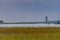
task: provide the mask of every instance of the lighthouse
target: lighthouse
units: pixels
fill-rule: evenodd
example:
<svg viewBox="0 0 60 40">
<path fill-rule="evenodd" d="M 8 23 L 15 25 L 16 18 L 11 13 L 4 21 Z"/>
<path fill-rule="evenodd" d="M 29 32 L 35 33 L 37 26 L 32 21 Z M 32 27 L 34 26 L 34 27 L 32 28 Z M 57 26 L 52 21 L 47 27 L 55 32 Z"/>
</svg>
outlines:
<svg viewBox="0 0 60 40">
<path fill-rule="evenodd" d="M 45 22 L 48 23 L 48 16 L 45 17 Z"/>
</svg>

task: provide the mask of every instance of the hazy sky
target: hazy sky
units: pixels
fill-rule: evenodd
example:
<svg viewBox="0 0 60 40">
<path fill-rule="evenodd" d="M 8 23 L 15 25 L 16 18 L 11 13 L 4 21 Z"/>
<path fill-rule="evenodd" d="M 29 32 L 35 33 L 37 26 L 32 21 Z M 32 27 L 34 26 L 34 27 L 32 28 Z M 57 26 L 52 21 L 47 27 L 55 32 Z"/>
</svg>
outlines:
<svg viewBox="0 0 60 40">
<path fill-rule="evenodd" d="M 48 16 L 49 18 L 49 20 L 60 20 L 60 0 L 0 0 L 0 20 L 2 20 L 6 22 L 13 22 L 22 21 L 20 22 L 25 21 L 44 21 L 45 20 L 45 16 Z"/>
</svg>

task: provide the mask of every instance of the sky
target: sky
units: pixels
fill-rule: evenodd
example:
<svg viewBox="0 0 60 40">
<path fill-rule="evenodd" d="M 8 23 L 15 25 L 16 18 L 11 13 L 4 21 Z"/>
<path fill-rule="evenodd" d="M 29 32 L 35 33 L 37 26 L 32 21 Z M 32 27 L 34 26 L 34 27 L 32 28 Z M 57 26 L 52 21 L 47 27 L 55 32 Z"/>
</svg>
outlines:
<svg viewBox="0 0 60 40">
<path fill-rule="evenodd" d="M 41 21 L 44 21 L 45 20 L 45 16 L 49 16 L 48 17 L 50 21 L 56 20 L 60 20 L 60 0 L 0 0 L 0 20 L 3 20 L 5 22 L 32 22 L 32 21 L 34 22 L 39 21 L 37 22 Z"/>
</svg>

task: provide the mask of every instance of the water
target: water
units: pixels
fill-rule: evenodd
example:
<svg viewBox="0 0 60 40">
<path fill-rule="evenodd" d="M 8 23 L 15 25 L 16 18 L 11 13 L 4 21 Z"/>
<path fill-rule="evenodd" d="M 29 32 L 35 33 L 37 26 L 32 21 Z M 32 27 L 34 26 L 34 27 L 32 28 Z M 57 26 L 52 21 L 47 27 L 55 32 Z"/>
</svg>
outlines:
<svg viewBox="0 0 60 40">
<path fill-rule="evenodd" d="M 4 28 L 7 27 L 7 28 L 12 27 L 60 27 L 60 24 L 0 24 L 0 27 Z"/>
</svg>

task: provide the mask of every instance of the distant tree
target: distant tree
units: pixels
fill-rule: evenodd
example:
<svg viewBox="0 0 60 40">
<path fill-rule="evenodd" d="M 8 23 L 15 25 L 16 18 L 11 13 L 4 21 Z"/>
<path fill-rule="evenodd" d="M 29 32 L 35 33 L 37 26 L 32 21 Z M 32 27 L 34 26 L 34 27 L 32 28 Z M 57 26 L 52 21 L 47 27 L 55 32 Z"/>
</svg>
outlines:
<svg viewBox="0 0 60 40">
<path fill-rule="evenodd" d="M 59 21 L 58 19 L 57 24 L 60 24 L 60 20 Z"/>
<path fill-rule="evenodd" d="M 0 23 L 4 23 L 1 19 L 0 22 Z"/>
</svg>

